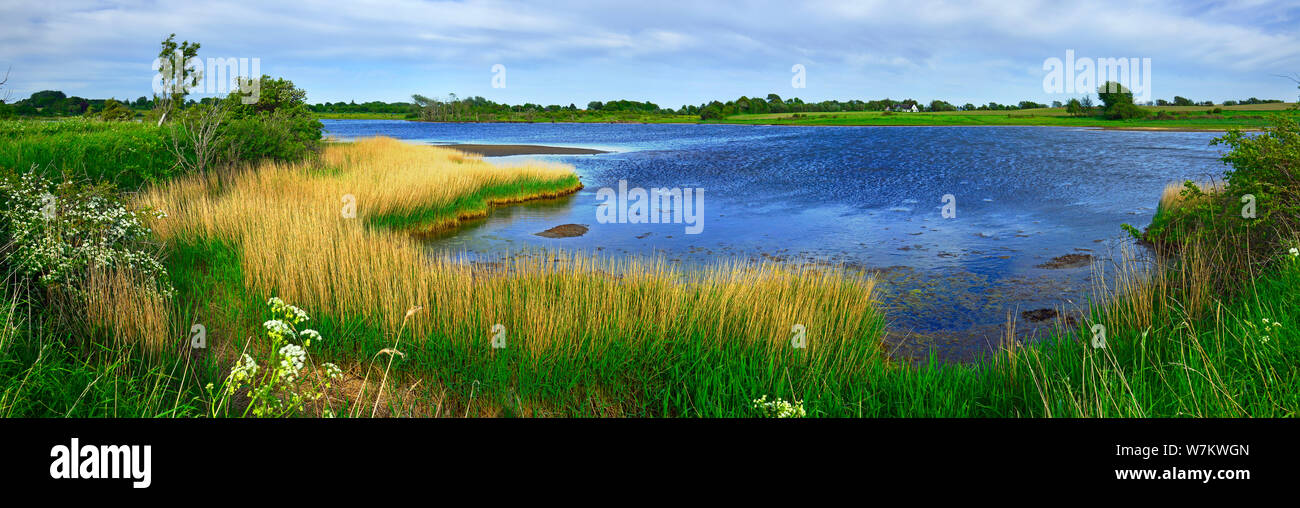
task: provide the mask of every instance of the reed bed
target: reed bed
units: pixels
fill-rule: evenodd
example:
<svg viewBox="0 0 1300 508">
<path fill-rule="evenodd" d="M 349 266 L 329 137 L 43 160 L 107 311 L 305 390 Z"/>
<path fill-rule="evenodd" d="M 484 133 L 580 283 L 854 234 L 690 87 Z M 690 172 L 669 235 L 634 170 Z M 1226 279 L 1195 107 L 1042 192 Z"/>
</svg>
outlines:
<svg viewBox="0 0 1300 508">
<path fill-rule="evenodd" d="M 139 343 L 147 350 L 158 351 L 173 343 L 170 326 L 171 300 L 157 290 L 152 280 L 137 273 L 127 267 L 114 268 L 92 265 L 85 280 L 85 311 L 89 326 L 108 332 L 117 343 L 122 344 L 134 342 Z"/>
<path fill-rule="evenodd" d="M 1164 212 L 1173 212 L 1181 208 L 1194 205 L 1209 199 L 1215 194 L 1222 192 L 1226 187 L 1226 182 L 1219 181 L 1215 182 L 1195 182 L 1194 185 L 1202 192 L 1206 194 L 1189 203 L 1187 197 L 1182 194 L 1186 187 L 1185 183 L 1170 183 L 1162 190 L 1157 209 Z"/>
</svg>

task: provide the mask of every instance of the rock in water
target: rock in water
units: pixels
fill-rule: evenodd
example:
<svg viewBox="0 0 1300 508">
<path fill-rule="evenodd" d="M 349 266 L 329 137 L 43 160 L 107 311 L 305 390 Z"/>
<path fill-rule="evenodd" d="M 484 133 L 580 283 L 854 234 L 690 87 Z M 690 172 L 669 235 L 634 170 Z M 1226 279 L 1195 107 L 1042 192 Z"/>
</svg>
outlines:
<svg viewBox="0 0 1300 508">
<path fill-rule="evenodd" d="M 1056 269 L 1076 268 L 1089 266 L 1093 258 L 1088 254 L 1083 254 L 1073 253 L 1054 258 L 1048 262 L 1038 265 L 1037 268 Z"/>
<path fill-rule="evenodd" d="M 535 233 L 535 235 L 548 238 L 565 238 L 582 236 L 589 231 L 587 225 L 573 224 L 566 224 L 557 226 L 542 232 Z"/>
</svg>

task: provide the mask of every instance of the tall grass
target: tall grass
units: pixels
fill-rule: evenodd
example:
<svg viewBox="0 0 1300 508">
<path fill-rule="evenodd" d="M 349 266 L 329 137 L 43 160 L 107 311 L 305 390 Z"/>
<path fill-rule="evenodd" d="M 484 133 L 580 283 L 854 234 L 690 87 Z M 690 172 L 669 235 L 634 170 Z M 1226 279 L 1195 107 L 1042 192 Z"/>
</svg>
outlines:
<svg viewBox="0 0 1300 508">
<path fill-rule="evenodd" d="M 1190 202 L 1184 192 L 1187 188 L 1185 183 L 1169 183 L 1162 191 L 1158 204 L 1157 213 L 1175 213 L 1179 210 L 1196 205 L 1204 201 L 1214 194 L 1222 192 L 1226 187 L 1225 182 L 1197 182 L 1192 184 L 1200 191 L 1208 195 L 1195 198 Z"/>
<path fill-rule="evenodd" d="M 749 361 L 765 361 L 791 349 L 791 330 L 797 323 L 808 329 L 809 339 L 801 360 L 830 371 L 860 364 L 875 353 L 882 320 L 873 307 L 874 282 L 833 271 L 738 263 L 719 265 L 705 272 L 688 272 L 660 260 L 604 259 L 578 254 L 514 257 L 486 269 L 449 256 L 431 258 L 411 234 L 453 226 L 463 218 L 484 214 L 490 205 L 570 193 L 581 185 L 568 166 L 532 164 L 502 168 L 449 149 L 408 145 L 385 138 L 328 147 L 321 158 L 322 167 L 271 163 L 228 178 L 190 176 L 155 188 L 143 196 L 144 203 L 168 212 L 169 218 L 154 226 L 161 239 L 178 247 L 228 252 L 242 288 L 226 287 L 224 294 L 245 289 L 259 297 L 277 296 L 325 317 L 319 325 L 338 336 L 339 354 L 361 362 L 403 337 L 412 370 L 435 371 L 448 357 L 521 355 L 521 362 L 583 363 L 598 355 L 674 358 L 666 363 L 729 361 L 712 355 L 743 351 Z M 210 337 L 237 340 L 250 335 L 260 321 L 240 312 L 230 322 L 209 324 Z M 489 349 L 490 332 L 499 323 L 507 332 L 510 352 Z M 207 276 L 185 266 L 173 266 L 178 278 Z M 344 195 L 355 199 L 356 218 L 343 215 Z M 411 306 L 425 309 L 407 323 L 405 314 Z M 592 367 L 573 365 L 574 372 L 586 372 Z M 247 298 L 249 313 L 258 299 Z M 180 289 L 194 285 L 178 280 Z"/>
<path fill-rule="evenodd" d="M 1012 369 L 1006 374 L 1015 377 L 1028 376 L 1039 395 L 1042 416 L 1121 417 L 1244 417 L 1295 416 L 1300 407 L 1300 372 L 1295 361 L 1300 351 L 1300 334 L 1295 333 L 1300 300 L 1290 296 L 1300 289 L 1300 262 L 1287 261 L 1246 283 L 1247 291 L 1238 297 L 1208 287 L 1216 260 L 1225 255 L 1195 244 L 1180 260 L 1158 259 L 1151 264 L 1122 262 L 1107 284 L 1098 284 L 1101 291 L 1087 323 L 1072 331 L 1077 341 L 1062 333 L 1044 346 L 1016 351 L 1023 373 Z M 1093 347 L 1092 324 L 1105 327 L 1105 347 Z"/>
<path fill-rule="evenodd" d="M 0 121 L 0 167 L 22 172 L 34 169 L 46 177 L 59 181 L 66 179 L 77 181 L 112 182 L 120 188 L 134 190 L 148 183 L 163 181 L 179 173 L 175 166 L 175 158 L 167 149 L 170 137 L 166 128 L 136 122 L 106 122 L 78 119 L 55 121 Z"/>
<path fill-rule="evenodd" d="M 20 292 L 4 293 L 0 306 L 0 417 L 191 417 L 203 414 L 203 394 L 198 379 L 217 375 L 211 364 L 204 364 L 181 355 L 149 353 L 145 347 L 129 342 L 115 342 L 113 333 L 96 333 L 59 322 L 24 299 Z"/>
<path fill-rule="evenodd" d="M 102 330 L 117 343 L 136 343 L 146 350 L 157 351 L 176 344 L 172 339 L 170 299 L 160 293 L 152 280 L 127 267 L 112 268 L 92 265 L 89 270 L 83 288 L 86 294 L 84 305 L 88 326 Z"/>
</svg>

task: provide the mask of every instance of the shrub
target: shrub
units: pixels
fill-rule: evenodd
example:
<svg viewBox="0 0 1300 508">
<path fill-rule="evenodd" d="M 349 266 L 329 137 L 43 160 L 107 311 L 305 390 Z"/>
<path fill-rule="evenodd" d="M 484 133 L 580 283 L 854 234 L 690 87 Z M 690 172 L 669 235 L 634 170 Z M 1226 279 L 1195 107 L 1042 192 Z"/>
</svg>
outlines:
<svg viewBox="0 0 1300 508">
<path fill-rule="evenodd" d="M 1296 232 L 1297 220 L 1300 220 L 1300 167 L 1296 166 L 1300 158 L 1300 126 L 1294 117 L 1273 114 L 1270 127 L 1261 135 L 1248 135 L 1235 128 L 1212 143 L 1231 147 L 1221 160 L 1233 167 L 1225 173 L 1229 191 L 1224 198 L 1233 202 L 1233 207 L 1240 210 L 1240 201 L 1248 195 L 1255 198 L 1257 219 L 1244 221 L 1260 234 L 1258 240 L 1266 240 L 1275 245 L 1278 239 Z"/>
<path fill-rule="evenodd" d="M 266 158 L 283 161 L 299 160 L 319 148 L 322 135 L 323 124 L 313 116 L 305 100 L 306 93 L 288 80 L 264 76 L 260 78 L 258 101 L 245 105 L 244 98 L 236 91 L 223 100 L 230 114 L 221 137 L 226 152 L 239 154 L 240 159 L 255 160 Z"/>
<path fill-rule="evenodd" d="M 134 118 L 135 112 L 128 108 L 124 105 L 114 99 L 107 99 L 103 105 L 103 110 L 96 114 L 99 118 L 106 121 L 127 121 Z"/>
<path fill-rule="evenodd" d="M 155 256 L 146 222 L 151 218 L 163 218 L 161 211 L 155 215 L 149 210 L 129 210 L 107 186 L 80 186 L 69 183 L 56 186 L 34 172 L 21 175 L 9 175 L 0 180 L 0 239 L 3 243 L 4 262 L 16 276 L 32 280 L 40 286 L 75 295 L 83 293 L 82 284 L 92 268 L 128 269 L 149 279 L 160 294 L 169 295 L 172 291 L 165 269 Z"/>
<path fill-rule="evenodd" d="M 1117 120 L 1138 119 L 1145 118 L 1149 113 L 1141 108 L 1130 102 L 1121 102 L 1107 107 L 1104 111 L 1104 116 L 1108 119 Z"/>
<path fill-rule="evenodd" d="M 1202 187 L 1187 181 L 1177 198 L 1166 196 L 1146 233 L 1142 234 L 1129 227 L 1130 232 L 1166 250 L 1181 252 L 1191 245 L 1198 245 L 1214 255 L 1223 257 L 1217 276 L 1227 280 L 1249 278 L 1240 276 L 1242 270 L 1253 270 L 1259 264 L 1268 262 L 1284 248 L 1283 241 L 1295 237 L 1300 216 L 1300 179 L 1295 161 L 1300 161 L 1300 127 L 1295 119 L 1282 115 L 1273 115 L 1271 126 L 1264 133 L 1255 135 L 1233 130 L 1212 142 L 1231 148 L 1221 159 L 1232 167 L 1225 172 L 1225 181 L 1222 187 Z"/>
<path fill-rule="evenodd" d="M 1149 113 L 1134 104 L 1131 91 L 1119 83 L 1109 81 L 1098 87 L 1097 93 L 1104 105 L 1103 112 L 1104 117 L 1110 119 L 1134 119 L 1146 117 Z"/>
</svg>

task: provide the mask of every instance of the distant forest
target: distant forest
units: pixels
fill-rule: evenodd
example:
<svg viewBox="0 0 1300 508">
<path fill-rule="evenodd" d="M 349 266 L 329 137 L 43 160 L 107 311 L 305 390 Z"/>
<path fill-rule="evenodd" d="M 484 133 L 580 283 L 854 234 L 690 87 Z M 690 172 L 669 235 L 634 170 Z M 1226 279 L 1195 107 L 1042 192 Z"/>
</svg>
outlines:
<svg viewBox="0 0 1300 508">
<path fill-rule="evenodd" d="M 514 105 L 498 103 L 480 96 L 461 98 L 451 94 L 438 99 L 415 94 L 410 102 L 326 102 L 307 106 L 312 112 L 323 114 L 382 114 L 429 121 L 527 121 L 594 116 L 615 119 L 654 116 L 696 116 L 704 120 L 719 119 L 738 114 L 797 113 L 868 111 L 910 111 L 913 107 L 922 112 L 1018 110 L 1068 106 L 1059 101 L 1044 104 L 1026 100 L 1013 104 L 990 103 L 978 105 L 969 103 L 957 105 L 939 99 L 924 103 L 914 99 L 838 100 L 807 102 L 797 97 L 783 98 L 776 94 L 769 94 L 765 97 L 742 97 L 724 102 L 716 100 L 698 105 L 683 105 L 678 108 L 662 107 L 654 103 L 629 100 L 590 101 L 583 108 L 573 103 L 544 105 L 529 103 Z M 28 98 L 7 104 L 0 100 L 0 117 L 53 117 L 101 115 L 108 111 L 120 116 L 135 116 L 154 108 L 155 100 L 142 96 L 134 100 L 90 99 L 68 95 L 60 91 L 46 90 L 34 93 Z M 1212 101 L 1195 101 L 1176 95 L 1172 100 L 1159 99 L 1152 106 L 1210 106 Z M 1253 98 L 1224 101 L 1222 106 L 1277 103 L 1283 100 Z M 209 101 L 189 99 L 188 104 Z"/>
</svg>

